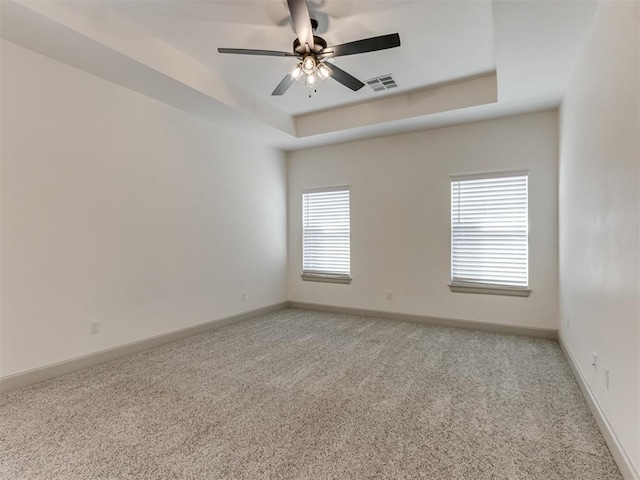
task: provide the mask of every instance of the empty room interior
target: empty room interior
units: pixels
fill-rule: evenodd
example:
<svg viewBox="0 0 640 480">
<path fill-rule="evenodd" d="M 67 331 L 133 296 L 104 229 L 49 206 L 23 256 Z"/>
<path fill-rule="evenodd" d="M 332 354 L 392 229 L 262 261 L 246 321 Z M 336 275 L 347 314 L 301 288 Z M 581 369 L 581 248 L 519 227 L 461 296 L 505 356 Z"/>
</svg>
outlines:
<svg viewBox="0 0 640 480">
<path fill-rule="evenodd" d="M 0 479 L 441 479 L 640 480 L 640 3 L 635 0 L 47 0 L 0 0 Z"/>
</svg>

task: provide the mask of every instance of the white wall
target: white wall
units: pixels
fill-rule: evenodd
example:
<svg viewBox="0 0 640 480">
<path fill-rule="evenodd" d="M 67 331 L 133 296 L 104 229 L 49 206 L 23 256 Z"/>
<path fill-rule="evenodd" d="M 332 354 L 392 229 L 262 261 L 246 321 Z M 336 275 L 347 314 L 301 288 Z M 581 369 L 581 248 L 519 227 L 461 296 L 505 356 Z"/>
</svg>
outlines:
<svg viewBox="0 0 640 480">
<path fill-rule="evenodd" d="M 640 268 L 640 238 L 639 231 L 640 209 L 639 178 L 640 147 L 639 46 L 639 8 L 637 2 L 601 2 L 596 14 L 593 27 L 561 109 L 560 200 L 560 239 L 561 333 L 619 441 L 639 472 L 640 462 Z M 610 369 L 610 389 L 605 388 L 604 368 Z M 599 370 L 592 368 L 592 352 L 598 353 Z"/>
<path fill-rule="evenodd" d="M 289 153 L 289 299 L 296 301 L 533 327 L 557 328 L 558 309 L 557 230 L 557 176 L 558 134 L 557 111 L 532 114 L 422 132 Z M 523 298 L 450 292 L 448 286 L 450 278 L 450 175 L 456 174 L 498 171 L 514 169 L 530 169 L 530 284 L 533 292 L 529 298 Z M 351 185 L 351 267 L 353 280 L 350 286 L 301 281 L 301 190 L 332 185 Z M 393 301 L 386 300 L 387 291 L 393 293 Z"/>
<path fill-rule="evenodd" d="M 2 45 L 2 157 L 1 212 L 2 217 L 1 376 L 5 376 L 286 300 L 286 164 L 282 152 L 252 143 L 250 131 L 239 137 L 216 129 L 208 122 L 4 41 Z M 89 336 L 89 320 L 101 321 L 101 334 Z M 241 302 L 241 292 L 247 292 L 247 301 Z"/>
</svg>

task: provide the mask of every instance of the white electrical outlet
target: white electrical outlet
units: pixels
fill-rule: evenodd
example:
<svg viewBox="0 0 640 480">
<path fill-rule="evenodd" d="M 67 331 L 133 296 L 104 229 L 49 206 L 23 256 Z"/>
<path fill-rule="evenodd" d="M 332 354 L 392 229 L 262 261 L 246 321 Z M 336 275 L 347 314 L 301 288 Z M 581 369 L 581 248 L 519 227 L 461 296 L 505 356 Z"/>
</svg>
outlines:
<svg viewBox="0 0 640 480">
<path fill-rule="evenodd" d="M 595 352 L 593 352 L 592 367 L 593 365 L 594 371 L 598 372 L 597 371 L 597 353 Z"/>
<path fill-rule="evenodd" d="M 246 293 L 242 292 L 241 295 L 241 301 L 246 301 Z"/>
<path fill-rule="evenodd" d="M 387 300 L 393 300 L 393 294 L 392 292 L 388 292 L 387 295 Z"/>
<path fill-rule="evenodd" d="M 90 322 L 90 334 L 98 334 L 100 331 L 100 322 L 96 320 Z"/>
<path fill-rule="evenodd" d="M 606 368 L 604 369 L 605 385 L 606 389 L 609 390 L 610 380 L 610 373 L 608 368 Z"/>
</svg>

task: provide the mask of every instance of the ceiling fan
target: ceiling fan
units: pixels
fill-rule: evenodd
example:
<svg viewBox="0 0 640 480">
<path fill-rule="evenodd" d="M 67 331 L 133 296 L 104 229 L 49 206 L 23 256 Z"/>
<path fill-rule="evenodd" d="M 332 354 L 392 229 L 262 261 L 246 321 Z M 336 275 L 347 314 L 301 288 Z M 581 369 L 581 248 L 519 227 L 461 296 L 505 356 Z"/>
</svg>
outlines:
<svg viewBox="0 0 640 480">
<path fill-rule="evenodd" d="M 358 90 L 363 87 L 364 83 L 333 64 L 327 65 L 327 60 L 336 57 L 370 52 L 388 49 L 400 46 L 400 38 L 398 33 L 379 36 L 328 47 L 326 42 L 323 38 L 313 35 L 319 23 L 310 17 L 309 9 L 306 0 L 287 0 L 288 5 L 293 24 L 297 37 L 293 43 L 293 52 L 288 52 L 265 50 L 226 48 L 218 48 L 218 53 L 286 57 L 296 57 L 300 62 L 284 78 L 271 94 L 276 96 L 283 95 L 293 84 L 304 75 L 306 84 L 311 87 L 315 87 L 318 79 L 323 80 L 330 77 L 354 91 Z"/>
</svg>

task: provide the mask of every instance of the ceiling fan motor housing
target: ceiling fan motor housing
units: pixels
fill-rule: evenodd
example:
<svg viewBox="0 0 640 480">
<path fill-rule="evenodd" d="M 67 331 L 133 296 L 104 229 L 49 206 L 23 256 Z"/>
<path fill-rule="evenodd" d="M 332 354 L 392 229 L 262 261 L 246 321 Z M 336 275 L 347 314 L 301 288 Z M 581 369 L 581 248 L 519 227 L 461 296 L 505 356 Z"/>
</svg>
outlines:
<svg viewBox="0 0 640 480">
<path fill-rule="evenodd" d="M 327 48 L 327 42 L 323 38 L 314 35 L 313 37 L 314 45 L 310 45 L 309 48 L 312 52 L 316 53 L 320 53 L 323 49 Z M 306 47 L 301 44 L 298 38 L 296 38 L 293 43 L 293 51 L 297 53 L 302 55 L 307 53 Z"/>
</svg>

